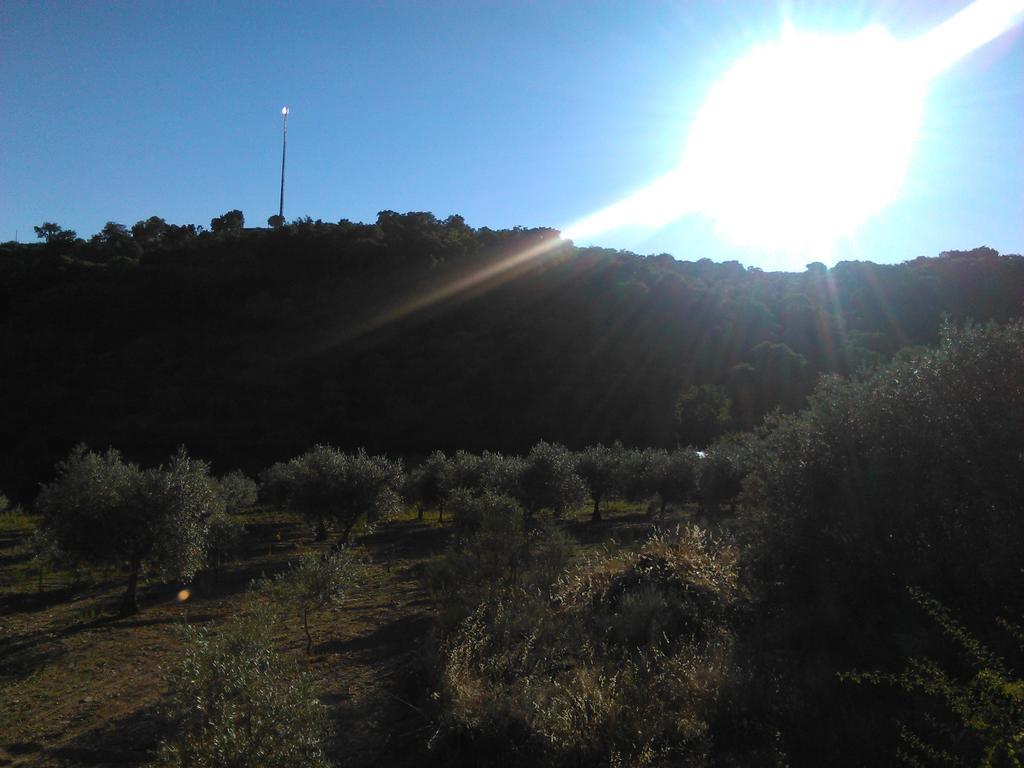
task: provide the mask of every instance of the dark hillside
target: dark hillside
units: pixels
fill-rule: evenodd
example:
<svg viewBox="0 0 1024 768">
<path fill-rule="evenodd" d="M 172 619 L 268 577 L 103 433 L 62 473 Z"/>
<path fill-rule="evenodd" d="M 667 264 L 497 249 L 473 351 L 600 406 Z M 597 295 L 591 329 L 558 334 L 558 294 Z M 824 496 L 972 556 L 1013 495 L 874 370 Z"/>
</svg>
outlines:
<svg viewBox="0 0 1024 768">
<path fill-rule="evenodd" d="M 301 221 L 278 229 L 197 233 L 188 226 L 130 236 L 115 230 L 89 241 L 0 246 L 0 428 L 7 437 L 0 460 L 0 486 L 27 499 L 74 442 L 117 446 L 142 462 L 156 461 L 182 442 L 223 469 L 240 466 L 251 472 L 318 442 L 417 456 L 435 448 L 522 451 L 542 437 L 575 446 L 617 439 L 640 446 L 699 441 L 696 433 L 675 434 L 674 415 L 678 395 L 692 385 L 713 384 L 730 399 L 729 421 L 720 428 L 748 428 L 776 405 L 788 410 L 800 406 L 821 372 L 847 373 L 890 357 L 903 346 L 935 343 L 941 317 L 1004 320 L 1019 315 L 1024 297 L 1024 259 L 983 248 L 886 267 L 864 262 L 809 266 L 803 274 L 767 273 L 735 263 L 687 262 L 559 243 L 553 230 L 473 230 L 458 217 L 383 212 L 374 225 Z"/>
</svg>

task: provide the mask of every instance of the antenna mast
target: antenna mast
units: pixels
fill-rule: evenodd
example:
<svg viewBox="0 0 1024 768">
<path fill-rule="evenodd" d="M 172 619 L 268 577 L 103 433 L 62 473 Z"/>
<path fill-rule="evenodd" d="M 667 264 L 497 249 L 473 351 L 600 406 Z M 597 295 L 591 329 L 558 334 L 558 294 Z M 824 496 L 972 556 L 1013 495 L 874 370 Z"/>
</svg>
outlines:
<svg viewBox="0 0 1024 768">
<path fill-rule="evenodd" d="M 282 108 L 283 124 L 283 133 L 282 156 L 279 215 L 280 220 L 283 224 L 283 209 L 285 181 L 285 166 L 287 138 L 287 125 L 289 108 L 286 106 Z"/>
</svg>

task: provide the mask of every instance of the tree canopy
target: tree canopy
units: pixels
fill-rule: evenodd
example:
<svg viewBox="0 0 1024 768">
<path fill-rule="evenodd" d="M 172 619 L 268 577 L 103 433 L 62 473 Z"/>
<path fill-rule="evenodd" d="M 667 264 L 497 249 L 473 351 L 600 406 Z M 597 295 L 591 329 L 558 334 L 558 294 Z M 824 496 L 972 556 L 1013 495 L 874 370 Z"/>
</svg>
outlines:
<svg viewBox="0 0 1024 768">
<path fill-rule="evenodd" d="M 184 443 L 220 467 L 241 468 L 252 476 L 273 461 L 327 441 L 345 451 L 391 452 L 417 461 L 435 449 L 524 453 L 541 438 L 576 449 L 599 443 L 670 448 L 733 430 L 750 429 L 776 407 L 790 413 L 802 407 L 821 374 L 849 375 L 887 360 L 902 348 L 936 343 L 942 318 L 1004 321 L 1019 314 L 1024 296 L 1024 259 L 982 248 L 888 266 L 852 261 L 799 273 L 774 273 L 728 264 L 571 246 L 547 229 L 470 228 L 461 217 L 385 211 L 373 222 L 299 220 L 269 229 L 245 229 L 243 215 L 228 211 L 212 231 L 151 216 L 129 227 L 111 224 L 89 240 L 0 245 L 0 427 L 8 438 L 0 449 L 0 486 L 16 501 L 26 500 L 74 444 L 117 445 L 135 460 L 152 465 Z M 696 431 L 673 425 L 680 394 L 709 387 L 728 399 L 728 416 L 717 409 Z M 65 230 L 50 221 L 40 228 L 51 240 Z M 516 261 L 516 255 L 539 247 L 542 257 Z"/>
</svg>

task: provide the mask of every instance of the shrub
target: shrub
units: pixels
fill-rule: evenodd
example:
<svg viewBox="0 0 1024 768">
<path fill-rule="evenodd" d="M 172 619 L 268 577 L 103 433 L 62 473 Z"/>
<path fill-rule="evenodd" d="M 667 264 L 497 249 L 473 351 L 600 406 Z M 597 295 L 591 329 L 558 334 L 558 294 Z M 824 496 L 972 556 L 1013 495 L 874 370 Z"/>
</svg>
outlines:
<svg viewBox="0 0 1024 768">
<path fill-rule="evenodd" d="M 187 625 L 183 629 L 184 659 L 169 675 L 170 698 L 169 713 L 175 725 L 175 735 L 162 743 L 157 764 L 166 768 L 220 768 L 224 766 L 259 766 L 267 768 L 292 768 L 297 765 L 325 768 L 330 764 L 324 749 L 330 736 L 329 721 L 310 677 L 299 672 L 294 662 L 273 650 L 268 615 L 258 613 L 234 619 L 216 632 Z"/>
<path fill-rule="evenodd" d="M 455 763 L 515 765 L 694 765 L 706 762 L 714 742 L 709 724 L 722 686 L 731 673 L 731 622 L 742 593 L 738 580 L 737 552 L 694 527 L 651 539 L 636 552 L 593 556 L 569 568 L 550 591 L 537 586 L 511 589 L 489 601 L 482 601 L 448 637 L 442 647 L 439 727 L 431 746 Z"/>
<path fill-rule="evenodd" d="M 358 564 L 348 549 L 340 549 L 324 554 L 309 553 L 305 555 L 288 571 L 273 578 L 257 583 L 257 590 L 275 601 L 283 609 L 297 608 L 306 638 L 306 654 L 312 653 L 313 642 L 309 627 L 309 618 L 311 614 L 328 606 L 339 603 L 358 580 Z"/>
<path fill-rule="evenodd" d="M 607 637 L 613 643 L 632 647 L 670 645 L 679 640 L 704 640 L 712 636 L 729 618 L 729 612 L 743 593 L 739 583 L 738 552 L 734 547 L 717 542 L 707 531 L 696 526 L 680 527 L 670 534 L 654 534 L 638 551 L 588 560 L 568 572 L 558 584 L 556 599 L 562 606 L 585 609 L 595 634 Z"/>
<path fill-rule="evenodd" d="M 450 549 L 430 567 L 429 580 L 442 615 L 442 624 L 447 627 L 459 622 L 482 602 L 496 599 L 517 584 L 529 544 L 524 528 L 522 509 L 512 499 L 490 493 L 475 497 L 467 488 L 453 492 L 449 505 L 453 512 L 456 537 Z"/>
<path fill-rule="evenodd" d="M 1020 552 L 1024 550 L 1024 520 L 1019 511 L 1024 493 L 1024 322 L 999 326 L 945 326 L 937 349 L 911 351 L 890 364 L 851 381 L 823 377 L 801 414 L 769 418 L 760 434 L 756 464 L 760 508 L 742 514 L 757 545 L 758 580 L 763 591 L 761 622 L 750 665 L 759 667 L 763 686 L 775 691 L 775 700 L 788 702 L 775 715 L 794 761 L 811 760 L 824 752 L 847 755 L 847 765 L 873 764 L 890 757 L 896 737 L 892 693 L 836 688 L 835 673 L 857 667 L 893 668 L 907 658 L 946 657 L 923 618 L 906 606 L 906 588 L 914 585 L 935 596 L 988 644 L 995 640 L 987 626 L 991 616 L 1024 614 L 1024 595 L 1020 580 Z"/>
<path fill-rule="evenodd" d="M 963 672 L 949 671 L 932 659 L 911 658 L 902 672 L 893 674 L 879 672 L 841 675 L 843 679 L 855 682 L 892 686 L 914 696 L 918 705 L 922 696 L 930 706 L 907 707 L 900 729 L 901 743 L 896 755 L 907 765 L 939 765 L 1024 766 L 1024 679 L 959 623 L 942 604 L 917 590 L 910 590 L 914 602 L 925 611 L 942 635 L 956 646 L 967 665 Z M 1001 620 L 1001 625 L 1016 642 L 1018 654 L 1024 653 L 1024 628 Z"/>
</svg>

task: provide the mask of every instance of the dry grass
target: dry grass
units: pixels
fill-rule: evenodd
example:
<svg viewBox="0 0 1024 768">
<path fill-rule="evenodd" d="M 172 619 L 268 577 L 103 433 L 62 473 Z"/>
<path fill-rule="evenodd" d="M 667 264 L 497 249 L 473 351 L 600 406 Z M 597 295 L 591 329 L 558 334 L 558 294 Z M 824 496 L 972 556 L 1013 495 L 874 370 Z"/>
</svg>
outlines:
<svg viewBox="0 0 1024 768">
<path fill-rule="evenodd" d="M 27 547 L 36 519 L 23 513 L 0 513 L 0 766 L 64 766 L 131 765 L 145 763 L 167 730 L 162 710 L 165 700 L 165 673 L 182 655 L 177 625 L 184 621 L 215 626 L 240 610 L 251 580 L 283 569 L 302 552 L 316 547 L 310 528 L 289 514 L 262 507 L 241 517 L 249 532 L 246 552 L 219 572 L 202 574 L 191 586 L 187 601 L 177 599 L 181 585 L 149 579 L 140 585 L 141 614 L 124 620 L 115 616 L 126 576 L 114 570 L 44 571 L 40 593 L 39 572 Z M 305 640 L 297 615 L 276 630 L 277 647 L 315 675 L 339 733 L 332 750 L 340 765 L 423 765 L 427 743 L 436 726 L 427 703 L 433 682 L 425 672 L 435 613 L 422 578 L 427 566 L 446 546 L 450 528 L 429 511 L 421 522 L 408 510 L 398 518 L 361 534 L 357 540 L 368 563 L 365 581 L 338 608 L 315 615 L 311 628 L 317 644 L 311 657 L 304 655 Z M 605 522 L 590 524 L 588 507 L 580 507 L 560 523 L 580 542 L 580 551 L 613 550 L 649 536 L 652 526 L 640 507 L 615 502 L 605 505 Z"/>
<path fill-rule="evenodd" d="M 743 597 L 738 578 L 738 552 L 695 526 L 680 526 L 669 532 L 657 532 L 637 547 L 614 546 L 582 553 L 548 591 L 511 585 L 499 599 L 484 602 L 450 634 L 441 650 L 440 728 L 434 742 L 453 764 L 550 765 L 705 765 L 712 743 L 709 727 L 721 691 L 732 673 L 733 609 Z"/>
<path fill-rule="evenodd" d="M 244 517 L 250 534 L 250 553 L 218 574 L 204 574 L 191 585 L 187 601 L 178 600 L 179 585 L 148 582 L 140 592 L 141 613 L 126 620 L 112 615 L 124 586 L 121 574 L 98 571 L 82 574 L 54 573 L 45 577 L 43 594 L 38 594 L 35 570 L 27 566 L 25 544 L 34 524 L 31 518 L 4 522 L 0 537 L 0 765 L 74 766 L 141 763 L 147 760 L 167 728 L 161 710 L 165 694 L 164 671 L 180 657 L 179 634 L 173 630 L 183 621 L 215 625 L 239 610 L 251 579 L 283 569 L 298 553 L 314 546 L 309 528 L 287 515 L 265 510 Z M 315 675 L 333 717 L 343 724 L 335 750 L 344 765 L 372 765 L 388 753 L 391 765 L 416 764 L 416 744 L 425 744 L 424 718 L 409 701 L 419 694 L 420 645 L 429 634 L 430 616 L 418 569 L 443 545 L 446 531 L 400 518 L 363 537 L 360 543 L 368 562 L 365 581 L 339 608 L 319 614 L 312 628 L 318 643 L 313 656 L 306 658 L 304 636 L 297 617 L 277 629 L 277 645 Z"/>
</svg>

